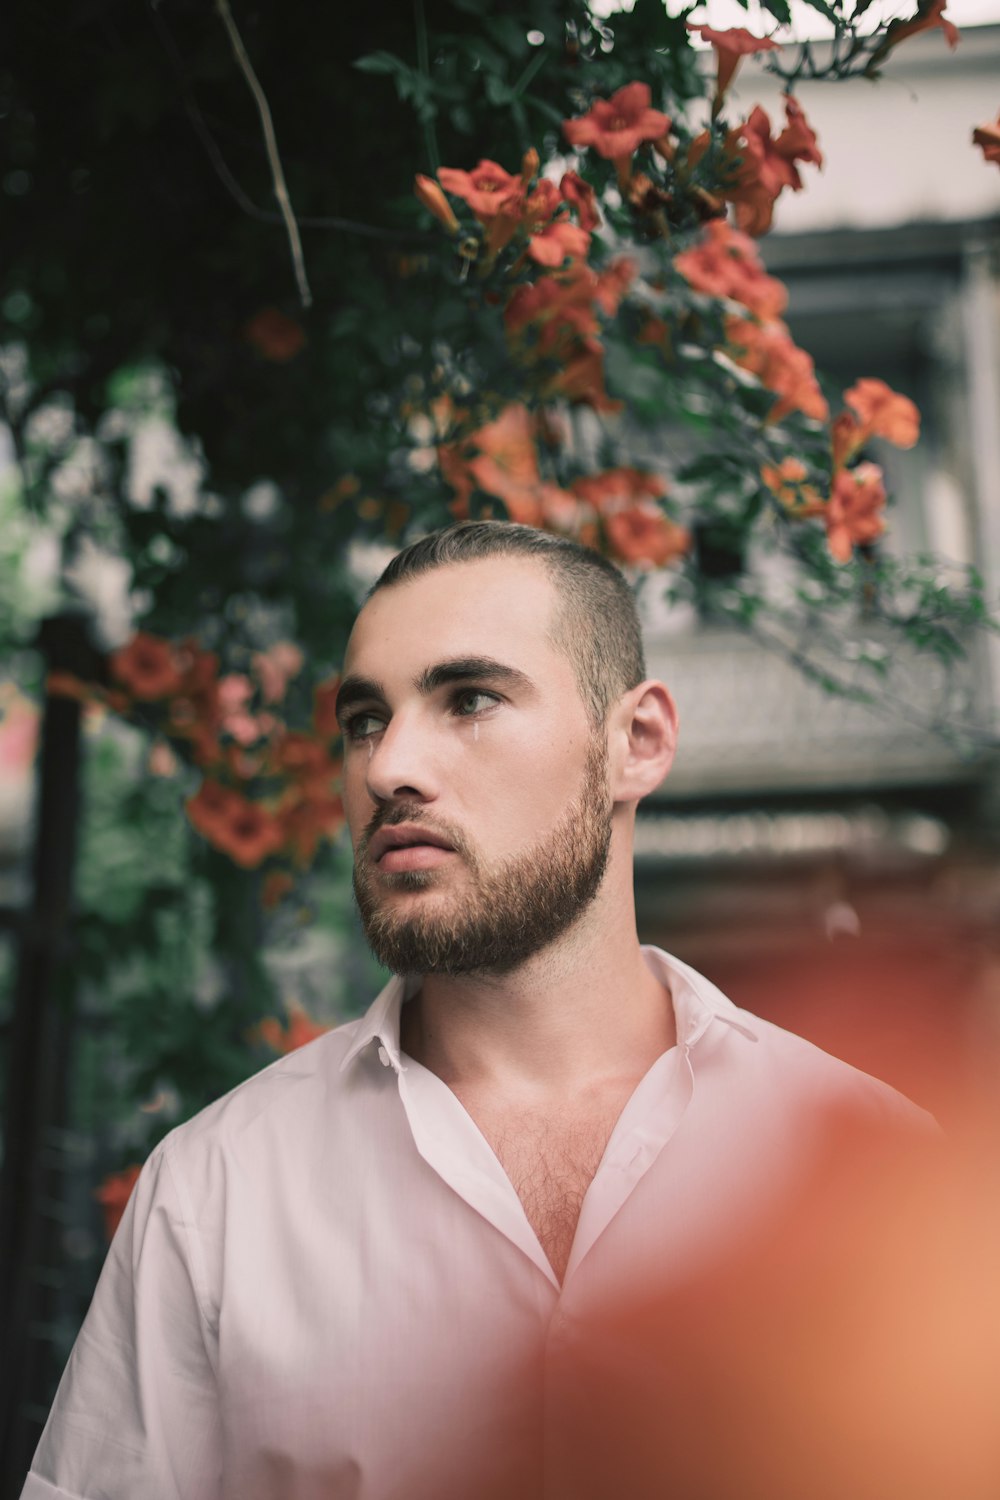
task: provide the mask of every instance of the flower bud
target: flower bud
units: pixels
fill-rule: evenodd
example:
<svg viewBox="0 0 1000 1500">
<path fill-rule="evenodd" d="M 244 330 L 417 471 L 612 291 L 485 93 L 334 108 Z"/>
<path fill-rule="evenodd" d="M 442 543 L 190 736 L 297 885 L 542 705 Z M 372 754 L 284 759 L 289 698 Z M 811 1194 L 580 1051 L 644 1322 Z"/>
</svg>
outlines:
<svg viewBox="0 0 1000 1500">
<path fill-rule="evenodd" d="M 444 193 L 438 184 L 428 177 L 418 174 L 414 178 L 414 192 L 421 204 L 431 212 L 452 235 L 459 231 L 459 223 Z"/>
</svg>

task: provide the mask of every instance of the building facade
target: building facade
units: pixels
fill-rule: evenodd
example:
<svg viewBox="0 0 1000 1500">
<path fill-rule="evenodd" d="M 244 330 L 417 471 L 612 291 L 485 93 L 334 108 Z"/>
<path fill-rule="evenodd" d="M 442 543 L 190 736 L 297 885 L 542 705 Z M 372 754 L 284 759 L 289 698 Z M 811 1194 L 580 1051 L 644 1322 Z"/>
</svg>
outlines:
<svg viewBox="0 0 1000 1500">
<path fill-rule="evenodd" d="M 953 663 L 907 648 L 884 632 L 885 670 L 870 704 L 827 692 L 817 680 L 829 666 L 850 685 L 852 653 L 881 640 L 879 623 L 859 618 L 847 635 L 768 646 L 707 620 L 649 631 L 650 668 L 673 686 L 683 729 L 676 769 L 644 811 L 638 834 L 637 891 L 642 933 L 704 969 L 742 1003 L 786 1023 L 942 1109 L 944 1083 L 995 1067 L 1000 1036 L 1000 893 L 997 732 L 1000 722 L 1000 635 L 974 631 Z M 761 245 L 769 269 L 788 284 L 791 333 L 843 389 L 862 376 L 878 376 L 917 401 L 923 420 L 921 442 L 910 452 L 877 451 L 893 501 L 884 548 L 890 555 L 934 554 L 947 578 L 951 564 L 978 568 L 990 599 L 1000 598 L 1000 173 L 971 144 L 972 127 L 996 118 L 1000 69 L 1000 25 L 965 30 L 953 54 L 939 29 L 911 38 L 886 62 L 880 82 L 805 83 L 795 90 L 827 156 L 821 173 L 805 167 L 806 191 L 781 198 L 774 232 Z M 737 77 L 741 108 L 760 103 L 775 122 L 783 117 L 779 80 L 749 65 Z"/>
</svg>

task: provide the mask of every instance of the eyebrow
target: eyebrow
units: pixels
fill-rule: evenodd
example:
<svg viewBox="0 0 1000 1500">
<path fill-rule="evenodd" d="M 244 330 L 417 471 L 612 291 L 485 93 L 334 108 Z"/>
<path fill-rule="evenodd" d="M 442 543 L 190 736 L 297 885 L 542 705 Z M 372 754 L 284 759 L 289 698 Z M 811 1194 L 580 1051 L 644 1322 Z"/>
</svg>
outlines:
<svg viewBox="0 0 1000 1500">
<path fill-rule="evenodd" d="M 414 686 L 421 695 L 428 696 L 441 687 L 449 684 L 468 681 L 489 681 L 527 692 L 534 691 L 534 683 L 524 672 L 506 663 L 485 656 L 461 656 L 447 659 L 425 669 L 414 680 Z M 378 680 L 359 676 L 348 676 L 342 681 L 337 695 L 335 711 L 339 723 L 346 711 L 360 702 L 387 703 L 385 689 Z"/>
</svg>

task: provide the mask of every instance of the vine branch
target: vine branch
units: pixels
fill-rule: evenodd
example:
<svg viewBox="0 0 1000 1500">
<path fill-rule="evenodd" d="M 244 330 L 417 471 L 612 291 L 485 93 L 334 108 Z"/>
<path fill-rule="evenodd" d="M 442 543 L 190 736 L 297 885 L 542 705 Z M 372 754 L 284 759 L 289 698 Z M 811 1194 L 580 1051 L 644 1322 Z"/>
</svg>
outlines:
<svg viewBox="0 0 1000 1500">
<path fill-rule="evenodd" d="M 312 303 L 312 294 L 307 279 L 299 229 L 292 208 L 278 149 L 271 113 L 267 98 L 258 79 L 229 6 L 228 0 L 216 0 L 216 8 L 227 32 L 236 61 L 253 95 L 261 121 L 274 192 L 288 238 L 299 294 L 303 307 L 308 308 Z"/>
<path fill-rule="evenodd" d="M 229 166 L 218 143 L 190 90 L 182 61 L 170 35 L 164 25 L 157 5 L 147 0 L 148 11 L 177 83 L 183 107 L 217 177 L 242 212 L 259 222 L 277 224 L 283 223 L 282 215 L 260 207 L 247 194 Z M 419 244 L 438 244 L 438 236 L 391 229 L 337 216 L 321 216 L 313 217 L 298 215 L 297 220 L 299 228 L 331 229 L 386 241 Z"/>
<path fill-rule="evenodd" d="M 432 107 L 430 98 L 431 76 L 427 25 L 424 9 L 423 0 L 414 0 L 414 9 L 418 63 L 418 67 L 426 87 L 421 118 L 425 142 L 430 168 L 435 175 L 441 164 L 438 144 L 431 111 Z"/>
</svg>

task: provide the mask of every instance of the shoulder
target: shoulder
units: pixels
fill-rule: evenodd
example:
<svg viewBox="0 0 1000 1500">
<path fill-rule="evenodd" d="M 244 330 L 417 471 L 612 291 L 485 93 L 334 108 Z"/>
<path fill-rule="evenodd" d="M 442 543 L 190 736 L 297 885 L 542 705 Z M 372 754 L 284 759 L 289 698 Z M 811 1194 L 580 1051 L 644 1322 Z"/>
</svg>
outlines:
<svg viewBox="0 0 1000 1500">
<path fill-rule="evenodd" d="M 886 1082 L 832 1055 L 810 1041 L 775 1024 L 742 1011 L 752 1022 L 757 1038 L 755 1068 L 761 1077 L 783 1087 L 797 1100 L 867 1118 L 873 1125 L 896 1126 L 934 1133 L 939 1129 L 933 1115 Z"/>
<path fill-rule="evenodd" d="M 376 1074 L 361 1056 L 348 1069 L 343 1066 L 354 1045 L 360 1022 L 351 1020 L 268 1065 L 173 1129 L 153 1153 L 168 1160 L 175 1170 L 179 1165 L 189 1172 L 194 1163 L 208 1159 L 265 1160 L 272 1150 L 291 1150 L 331 1131 L 342 1113 L 357 1107 Z"/>
<path fill-rule="evenodd" d="M 791 1119 L 825 1111 L 853 1114 L 874 1124 L 938 1133 L 934 1117 L 887 1083 L 868 1074 L 801 1037 L 738 1006 L 704 975 L 660 950 L 647 950 L 669 977 L 674 992 L 680 1033 L 686 1030 L 698 1050 L 691 1050 L 696 1072 L 700 1054 L 706 1071 L 715 1075 L 721 1086 L 748 1101 L 755 1096 L 770 1112 Z"/>
</svg>

